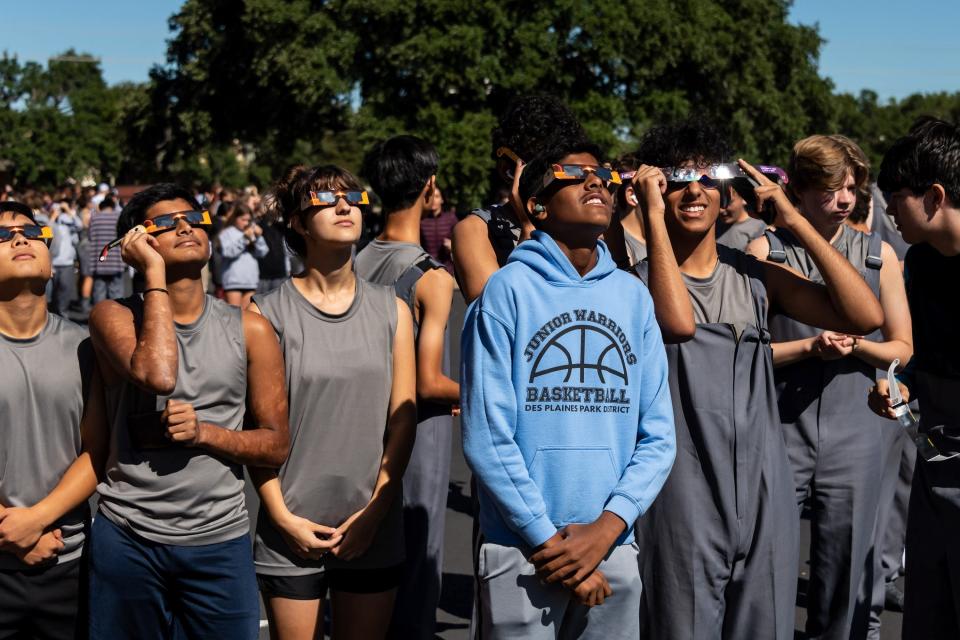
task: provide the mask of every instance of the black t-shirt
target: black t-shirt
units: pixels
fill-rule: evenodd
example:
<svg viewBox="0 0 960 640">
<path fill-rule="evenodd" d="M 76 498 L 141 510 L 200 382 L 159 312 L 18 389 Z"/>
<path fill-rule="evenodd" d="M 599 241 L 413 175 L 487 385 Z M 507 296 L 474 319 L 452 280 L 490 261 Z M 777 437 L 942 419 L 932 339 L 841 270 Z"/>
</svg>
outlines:
<svg viewBox="0 0 960 640">
<path fill-rule="evenodd" d="M 270 251 L 265 256 L 258 259 L 260 279 L 278 279 L 287 277 L 286 256 L 286 250 L 282 233 L 273 226 L 265 224 L 262 228 L 262 235 Z"/>
<path fill-rule="evenodd" d="M 957 294 L 960 281 L 960 255 L 949 257 L 943 255 L 927 243 L 911 246 L 907 252 L 905 260 L 905 273 L 907 294 L 913 324 L 914 356 L 912 367 L 941 377 L 960 379 L 960 331 L 957 324 L 960 319 L 960 298 Z"/>
</svg>

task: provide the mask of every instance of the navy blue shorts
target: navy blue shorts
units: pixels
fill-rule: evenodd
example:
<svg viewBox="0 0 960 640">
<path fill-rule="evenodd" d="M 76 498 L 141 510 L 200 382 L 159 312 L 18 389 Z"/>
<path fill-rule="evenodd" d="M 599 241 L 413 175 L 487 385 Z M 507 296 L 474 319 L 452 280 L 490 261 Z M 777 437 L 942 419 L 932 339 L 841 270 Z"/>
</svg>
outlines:
<svg viewBox="0 0 960 640">
<path fill-rule="evenodd" d="M 90 579 L 90 639 L 112 640 L 118 638 L 136 638 L 140 640 L 160 640 L 172 637 L 203 638 L 228 638 L 232 640 L 257 640 L 259 629 L 259 605 L 250 538 L 246 535 L 221 543 L 196 546 L 168 545 L 152 542 L 116 525 L 101 514 L 94 519 L 89 544 Z"/>
</svg>

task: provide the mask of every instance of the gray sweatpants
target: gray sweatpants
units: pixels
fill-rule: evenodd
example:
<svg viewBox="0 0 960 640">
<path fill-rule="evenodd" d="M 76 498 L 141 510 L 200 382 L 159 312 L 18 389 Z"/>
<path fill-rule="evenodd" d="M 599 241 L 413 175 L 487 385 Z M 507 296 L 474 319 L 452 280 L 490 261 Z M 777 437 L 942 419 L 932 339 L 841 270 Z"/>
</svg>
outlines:
<svg viewBox="0 0 960 640">
<path fill-rule="evenodd" d="M 634 543 L 616 546 L 599 567 L 609 582 L 613 595 L 601 605 L 591 608 L 577 603 L 569 590 L 559 585 L 544 585 L 535 574 L 534 566 L 527 559 L 531 553 L 529 548 L 488 543 L 481 543 L 478 558 L 478 610 L 474 615 L 474 637 L 483 640 L 517 639 L 530 640 L 580 639 L 633 640 L 639 637 L 639 615 L 641 584 L 638 566 L 638 546 Z"/>
</svg>

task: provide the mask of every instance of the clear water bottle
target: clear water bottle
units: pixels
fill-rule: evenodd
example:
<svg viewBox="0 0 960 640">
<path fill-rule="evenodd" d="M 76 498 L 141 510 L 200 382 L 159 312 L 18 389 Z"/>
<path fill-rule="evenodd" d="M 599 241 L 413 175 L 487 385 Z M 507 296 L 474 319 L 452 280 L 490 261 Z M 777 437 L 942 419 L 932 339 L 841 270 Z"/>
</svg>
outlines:
<svg viewBox="0 0 960 640">
<path fill-rule="evenodd" d="M 900 363 L 899 359 L 895 359 L 888 368 L 887 375 L 889 394 L 892 405 L 892 409 L 900 425 L 906 430 L 908 435 L 917 447 L 918 454 L 925 460 L 929 462 L 937 462 L 946 460 L 955 456 L 943 456 L 936 447 L 925 434 L 919 432 L 919 424 L 915 417 L 910 410 L 908 404 L 904 401 L 895 376 L 895 372 Z"/>
</svg>

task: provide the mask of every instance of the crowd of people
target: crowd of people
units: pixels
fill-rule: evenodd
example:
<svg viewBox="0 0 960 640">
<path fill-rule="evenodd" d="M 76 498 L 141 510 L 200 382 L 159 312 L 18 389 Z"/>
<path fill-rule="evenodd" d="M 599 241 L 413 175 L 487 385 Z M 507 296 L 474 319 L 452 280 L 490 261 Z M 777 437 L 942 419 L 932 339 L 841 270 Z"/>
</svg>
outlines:
<svg viewBox="0 0 960 640">
<path fill-rule="evenodd" d="M 547 95 L 514 99 L 490 134 L 501 187 L 490 206 L 458 216 L 446 209 L 436 179 L 442 159 L 428 140 L 400 134 L 371 146 L 358 173 L 330 164 L 292 167 L 264 193 L 155 184 L 120 202 L 108 185 L 45 196 L 8 190 L 0 209 L 0 405 L 8 419 L 0 428 L 0 638 L 257 638 L 262 600 L 273 639 L 323 638 L 328 604 L 332 638 L 434 638 L 440 596 L 452 432 L 459 414 L 464 456 L 473 473 L 475 598 L 470 632 L 477 638 L 793 639 L 801 516 L 811 521 L 810 568 L 805 588 L 806 638 L 879 638 L 882 610 L 903 608 L 904 639 L 960 638 L 960 568 L 952 537 L 960 528 L 960 345 L 955 277 L 960 276 L 960 126 L 931 118 L 920 119 L 873 168 L 856 142 L 839 134 L 813 135 L 795 143 L 785 168 L 739 160 L 721 128 L 697 118 L 651 127 L 631 153 L 609 161 L 566 106 Z M 450 372 L 450 309 L 457 294 L 469 305 L 460 339 L 461 371 Z M 261 500 L 254 532 L 244 499 L 244 467 Z M 380 205 L 376 233 L 370 234 L 373 203 Z"/>
</svg>

